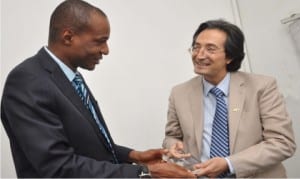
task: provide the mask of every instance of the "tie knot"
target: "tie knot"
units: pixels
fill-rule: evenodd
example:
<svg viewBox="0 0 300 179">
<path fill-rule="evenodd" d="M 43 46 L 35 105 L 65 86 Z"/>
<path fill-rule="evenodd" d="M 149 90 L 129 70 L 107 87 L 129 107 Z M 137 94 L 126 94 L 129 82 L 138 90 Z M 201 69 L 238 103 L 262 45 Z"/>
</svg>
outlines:
<svg viewBox="0 0 300 179">
<path fill-rule="evenodd" d="M 75 77 L 74 77 L 73 81 L 76 85 L 80 85 L 84 82 L 83 81 L 79 73 L 76 73 Z"/>
<path fill-rule="evenodd" d="M 216 87 L 213 87 L 210 91 L 211 93 L 217 97 L 221 97 L 225 95 L 224 94 L 223 91 Z"/>
</svg>

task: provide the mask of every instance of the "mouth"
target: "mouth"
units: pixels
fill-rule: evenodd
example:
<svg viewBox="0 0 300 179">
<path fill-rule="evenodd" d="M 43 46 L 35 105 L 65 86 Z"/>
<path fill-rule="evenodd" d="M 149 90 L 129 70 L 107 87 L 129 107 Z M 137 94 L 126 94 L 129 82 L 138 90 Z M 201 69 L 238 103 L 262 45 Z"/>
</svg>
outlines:
<svg viewBox="0 0 300 179">
<path fill-rule="evenodd" d="M 207 61 L 202 60 L 200 61 L 194 60 L 194 65 L 198 67 L 207 67 L 211 65 L 211 63 Z"/>
<path fill-rule="evenodd" d="M 99 64 L 102 59 L 102 57 L 98 57 L 93 60 L 95 64 Z"/>
</svg>

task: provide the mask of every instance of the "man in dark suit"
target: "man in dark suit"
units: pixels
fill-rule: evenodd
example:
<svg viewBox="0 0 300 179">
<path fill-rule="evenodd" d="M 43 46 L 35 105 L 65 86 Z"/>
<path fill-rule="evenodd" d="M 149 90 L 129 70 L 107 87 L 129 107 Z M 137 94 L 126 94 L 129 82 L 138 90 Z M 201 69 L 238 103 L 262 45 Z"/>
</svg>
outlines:
<svg viewBox="0 0 300 179">
<path fill-rule="evenodd" d="M 96 101 L 78 71 L 78 67 L 92 71 L 102 58 L 102 55 L 107 55 L 109 51 L 107 43 L 110 33 L 109 21 L 104 13 L 100 9 L 80 0 L 66 0 L 57 7 L 51 16 L 48 46 L 43 48 L 34 56 L 26 60 L 11 71 L 7 78 L 1 104 L 1 119 L 10 140 L 11 147 L 15 166 L 18 177 L 97 177 L 101 178 L 112 177 L 191 177 L 195 176 L 183 168 L 173 164 L 161 162 L 161 156 L 168 151 L 161 149 L 153 149 L 142 152 L 116 145 L 110 135 Z"/>
</svg>

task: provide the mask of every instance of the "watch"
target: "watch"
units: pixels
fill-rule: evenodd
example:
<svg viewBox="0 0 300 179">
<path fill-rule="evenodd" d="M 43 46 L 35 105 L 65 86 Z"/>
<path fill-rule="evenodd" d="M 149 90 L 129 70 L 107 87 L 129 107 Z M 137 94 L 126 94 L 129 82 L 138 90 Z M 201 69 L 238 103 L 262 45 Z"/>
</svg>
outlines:
<svg viewBox="0 0 300 179">
<path fill-rule="evenodd" d="M 141 166 L 139 170 L 138 176 L 141 178 L 152 178 L 151 175 L 151 174 L 147 166 L 143 165 L 139 165 Z"/>
</svg>

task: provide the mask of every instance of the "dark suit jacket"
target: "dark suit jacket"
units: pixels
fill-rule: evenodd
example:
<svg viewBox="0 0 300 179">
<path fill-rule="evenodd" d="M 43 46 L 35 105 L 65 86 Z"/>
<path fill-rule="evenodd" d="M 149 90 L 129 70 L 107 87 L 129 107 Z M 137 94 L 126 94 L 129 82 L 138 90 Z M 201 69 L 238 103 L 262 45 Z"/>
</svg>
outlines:
<svg viewBox="0 0 300 179">
<path fill-rule="evenodd" d="M 113 156 L 90 112 L 83 104 L 72 85 L 60 68 L 44 49 L 42 48 L 36 55 L 26 60 L 11 71 L 7 78 L 3 93 L 1 105 L 1 119 L 10 140 L 11 147 L 15 166 L 18 177 L 108 177 L 137 177 L 140 166 L 134 165 L 128 163 L 128 155 L 131 149 L 113 144 L 114 149 L 121 164 L 112 164 Z M 96 101 L 91 94 L 91 99 L 98 114 L 100 120 L 108 131 Z"/>
</svg>

